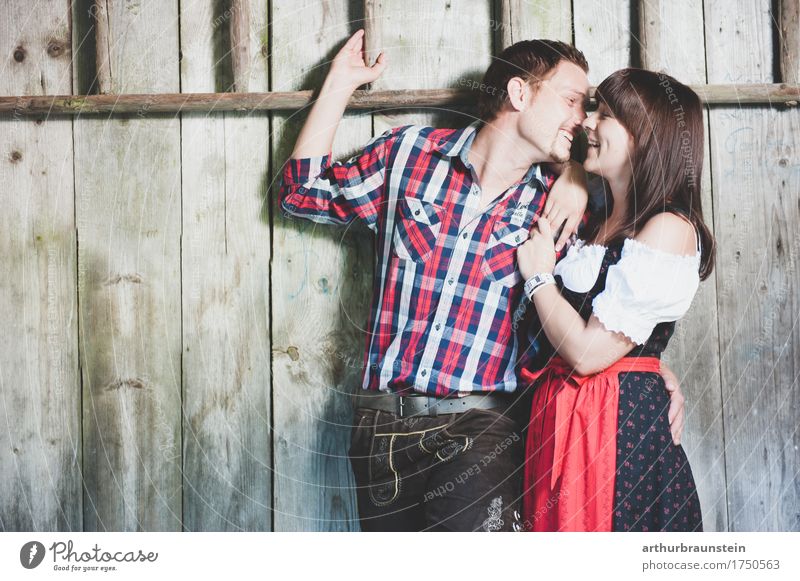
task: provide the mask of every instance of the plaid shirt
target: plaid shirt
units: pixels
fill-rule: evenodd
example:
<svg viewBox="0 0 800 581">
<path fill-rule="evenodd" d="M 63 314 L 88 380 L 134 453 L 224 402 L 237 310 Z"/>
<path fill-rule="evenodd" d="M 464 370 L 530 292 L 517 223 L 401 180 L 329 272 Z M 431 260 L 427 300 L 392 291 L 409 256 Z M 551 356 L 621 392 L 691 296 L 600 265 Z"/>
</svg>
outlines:
<svg viewBox="0 0 800 581">
<path fill-rule="evenodd" d="M 522 295 L 521 277 L 516 264 L 516 248 L 527 239 L 535 217 L 542 212 L 554 176 L 542 165 L 531 165 L 523 179 L 493 201 L 488 207 L 480 207 L 480 189 L 466 154 L 477 132 L 477 123 L 459 130 L 409 126 L 392 129 L 370 141 L 361 153 L 344 163 L 330 163 L 330 156 L 289 160 L 285 166 L 280 197 L 284 212 L 320 223 L 346 224 L 358 218 L 377 234 L 377 280 L 369 319 L 363 388 L 408 393 L 413 390 L 438 397 L 453 392 L 514 391 L 517 384 L 515 366 L 519 352 L 513 315 Z"/>
</svg>

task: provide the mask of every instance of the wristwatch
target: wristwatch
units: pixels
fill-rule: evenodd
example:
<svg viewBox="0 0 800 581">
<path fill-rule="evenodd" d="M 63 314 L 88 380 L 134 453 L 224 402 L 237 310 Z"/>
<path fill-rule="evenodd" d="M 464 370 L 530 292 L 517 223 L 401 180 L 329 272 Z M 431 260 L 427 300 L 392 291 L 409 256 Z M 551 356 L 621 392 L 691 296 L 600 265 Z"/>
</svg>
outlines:
<svg viewBox="0 0 800 581">
<path fill-rule="evenodd" d="M 533 302 L 533 296 L 537 290 L 549 284 L 555 284 L 555 279 L 551 273 L 539 273 L 527 280 L 524 285 L 524 291 L 527 297 Z"/>
</svg>

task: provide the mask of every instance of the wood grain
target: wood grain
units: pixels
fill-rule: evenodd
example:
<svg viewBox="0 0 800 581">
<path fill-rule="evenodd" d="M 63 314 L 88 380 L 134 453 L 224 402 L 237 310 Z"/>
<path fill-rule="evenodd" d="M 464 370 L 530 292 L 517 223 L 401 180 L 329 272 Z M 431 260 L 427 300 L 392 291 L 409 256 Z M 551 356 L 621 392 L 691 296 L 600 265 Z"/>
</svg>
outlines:
<svg viewBox="0 0 800 581">
<path fill-rule="evenodd" d="M 0 531 L 73 531 L 82 529 L 80 394 L 78 355 L 76 241 L 74 213 L 72 125 L 69 119 L 21 118 L 0 118 L 0 204 L 0 253 L 3 275 L 0 284 L 0 326 L 4 330 L 0 343 Z M 0 78 L 0 94 L 71 92 L 70 3 L 66 0 L 32 5 L 17 2 L 4 7 L 0 27 L 0 51 L 4 56 Z"/>
<path fill-rule="evenodd" d="M 180 127 L 178 118 L 146 118 L 130 115 L 112 119 L 86 118 L 75 124 L 75 184 L 77 199 L 79 321 L 83 388 L 84 486 L 84 529 L 91 531 L 181 531 L 182 488 L 181 469 L 181 220 Z M 177 0 L 155 3 L 108 2 L 108 43 L 111 68 L 111 92 L 134 91 L 144 93 L 177 92 L 179 88 Z"/>
<path fill-rule="evenodd" d="M 270 292 L 270 218 L 266 195 L 269 166 L 269 118 L 267 113 L 185 113 L 181 120 L 182 230 L 181 258 L 183 321 L 183 514 L 186 531 L 272 530 L 272 481 L 270 385 L 271 367 L 269 302 Z M 217 13 L 214 0 L 193 0 L 181 2 L 181 88 L 187 91 L 211 91 L 225 74 L 216 55 L 228 49 L 213 28 L 227 25 L 225 12 Z M 241 51 L 254 57 L 248 65 L 247 81 L 253 89 L 268 90 L 267 53 L 261 50 L 266 41 L 267 1 L 255 0 L 242 38 L 251 44 Z"/>
<path fill-rule="evenodd" d="M 800 191 L 798 156 L 800 120 L 796 110 L 782 111 L 732 107 L 710 111 L 711 152 L 715 230 L 718 241 L 717 283 L 722 383 L 729 528 L 735 531 L 774 530 L 800 530 L 800 516 L 796 509 L 800 500 L 800 438 L 798 432 L 798 374 L 800 370 L 800 336 L 797 269 L 800 252 L 796 230 L 800 214 L 796 192 Z M 724 2 L 715 0 L 706 2 L 706 44 L 709 81 L 714 82 L 772 82 L 772 35 L 769 0 Z"/>
</svg>

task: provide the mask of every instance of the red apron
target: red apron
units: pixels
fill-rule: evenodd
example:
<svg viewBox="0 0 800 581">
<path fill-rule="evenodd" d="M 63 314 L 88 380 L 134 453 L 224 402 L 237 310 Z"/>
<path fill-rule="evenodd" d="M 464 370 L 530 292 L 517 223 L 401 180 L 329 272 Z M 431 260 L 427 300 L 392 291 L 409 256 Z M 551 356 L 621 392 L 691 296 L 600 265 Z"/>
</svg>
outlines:
<svg viewBox="0 0 800 581">
<path fill-rule="evenodd" d="M 526 462 L 524 472 L 523 513 L 524 529 L 534 531 L 612 531 L 616 459 L 616 435 L 618 427 L 619 374 L 629 372 L 660 372 L 662 362 L 656 357 L 625 357 L 599 373 L 588 376 L 576 375 L 561 357 L 555 357 L 544 369 L 534 372 L 522 370 L 520 374 L 523 386 L 539 380 L 534 392 L 526 446 Z"/>
</svg>

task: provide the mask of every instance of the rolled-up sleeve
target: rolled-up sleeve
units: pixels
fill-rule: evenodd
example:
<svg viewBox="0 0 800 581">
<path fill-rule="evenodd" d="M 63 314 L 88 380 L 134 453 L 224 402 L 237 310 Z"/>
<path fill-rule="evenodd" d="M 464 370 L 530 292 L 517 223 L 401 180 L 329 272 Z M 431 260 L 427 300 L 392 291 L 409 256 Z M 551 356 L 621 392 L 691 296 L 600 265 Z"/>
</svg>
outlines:
<svg viewBox="0 0 800 581">
<path fill-rule="evenodd" d="M 385 172 L 388 153 L 406 128 L 400 127 L 386 132 L 370 141 L 361 152 L 345 162 L 331 163 L 331 154 L 318 157 L 288 160 L 283 170 L 280 194 L 281 207 L 287 214 L 325 224 L 348 224 L 355 219 L 360 219 L 373 231 L 377 230 L 378 216 L 385 194 Z"/>
</svg>

